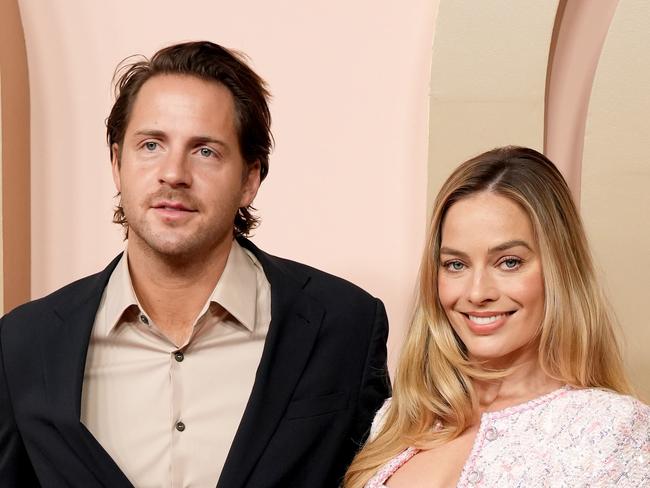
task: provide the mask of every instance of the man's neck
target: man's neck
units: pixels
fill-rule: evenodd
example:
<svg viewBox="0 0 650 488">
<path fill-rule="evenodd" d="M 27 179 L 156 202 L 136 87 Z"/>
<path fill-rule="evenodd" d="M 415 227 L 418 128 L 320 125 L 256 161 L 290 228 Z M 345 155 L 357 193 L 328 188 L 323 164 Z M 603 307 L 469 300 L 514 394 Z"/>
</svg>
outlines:
<svg viewBox="0 0 650 488">
<path fill-rule="evenodd" d="M 136 237 L 128 245 L 128 267 L 134 290 L 141 305 L 159 329 L 177 346 L 183 345 L 189 337 L 195 320 L 217 284 L 224 270 L 233 243 L 232 239 L 226 239 L 204 253 L 197 252 L 188 257 L 171 257 L 160 254 L 141 244 Z"/>
</svg>

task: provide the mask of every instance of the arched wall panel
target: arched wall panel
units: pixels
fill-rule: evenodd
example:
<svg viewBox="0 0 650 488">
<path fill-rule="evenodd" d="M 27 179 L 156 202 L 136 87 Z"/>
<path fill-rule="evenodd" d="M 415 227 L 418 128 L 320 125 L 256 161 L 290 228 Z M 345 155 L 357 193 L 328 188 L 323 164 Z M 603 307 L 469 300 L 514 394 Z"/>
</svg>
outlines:
<svg viewBox="0 0 650 488">
<path fill-rule="evenodd" d="M 30 298 L 30 140 L 29 111 L 29 87 L 25 44 L 19 8 L 16 0 L 1 0 L 0 5 L 0 59 L 1 157 L 1 164 L 2 256 L 2 311 L 8 311 Z"/>
<path fill-rule="evenodd" d="M 3 239 L 2 224 L 2 199 L 0 193 L 0 314 L 4 313 L 4 268 L 2 246 Z M 2 175 L 3 159 L 2 155 L 3 145 L 2 143 L 3 139 L 2 112 L 2 71 L 0 67 L 0 190 L 2 187 Z"/>
<path fill-rule="evenodd" d="M 585 125 L 592 87 L 603 45 L 607 36 L 611 21 L 618 4 L 618 0 L 601 0 L 597 2 L 562 0 L 558 10 L 547 78 L 544 153 L 553 161 L 563 174 L 578 203 L 580 199 L 581 173 Z"/>
<path fill-rule="evenodd" d="M 603 275 L 608 292 L 622 326 L 625 338 L 625 355 L 634 384 L 645 399 L 650 401 L 650 356 L 647 351 L 650 341 L 650 325 L 645 307 L 650 289 L 650 160 L 648 149 L 650 138 L 650 97 L 647 90 L 650 85 L 650 59 L 647 54 L 647 48 L 650 44 L 650 7 L 646 0 L 626 0 L 620 2 L 612 22 L 603 50 L 594 82 L 587 117 L 582 175 L 582 212 L 597 262 Z"/>
</svg>

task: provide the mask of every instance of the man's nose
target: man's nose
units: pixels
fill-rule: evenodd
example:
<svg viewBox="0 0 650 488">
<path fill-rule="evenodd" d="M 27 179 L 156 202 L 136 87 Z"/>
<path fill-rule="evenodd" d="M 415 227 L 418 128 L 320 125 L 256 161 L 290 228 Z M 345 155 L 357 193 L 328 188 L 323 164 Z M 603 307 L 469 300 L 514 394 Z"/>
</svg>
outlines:
<svg viewBox="0 0 650 488">
<path fill-rule="evenodd" d="M 497 300 L 499 296 L 499 292 L 495 282 L 489 271 L 480 269 L 474 271 L 469 286 L 467 298 L 472 303 L 476 305 L 480 305 L 488 302 Z"/>
<path fill-rule="evenodd" d="M 160 184 L 166 184 L 173 188 L 178 187 L 190 187 L 192 183 L 191 161 L 187 154 L 183 151 L 178 150 L 176 151 L 171 151 L 161 164 L 159 178 Z"/>
</svg>

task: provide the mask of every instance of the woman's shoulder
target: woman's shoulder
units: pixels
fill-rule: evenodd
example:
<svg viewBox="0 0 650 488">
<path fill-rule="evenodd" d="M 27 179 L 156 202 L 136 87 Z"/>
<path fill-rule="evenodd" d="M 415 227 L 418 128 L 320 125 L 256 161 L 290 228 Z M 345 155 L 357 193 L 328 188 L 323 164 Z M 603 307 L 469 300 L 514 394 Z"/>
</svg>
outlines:
<svg viewBox="0 0 650 488">
<path fill-rule="evenodd" d="M 581 409 L 583 413 L 598 417 L 602 416 L 611 419 L 630 420 L 635 419 L 640 421 L 650 422 L 650 407 L 634 397 L 599 388 L 570 388 L 567 394 L 560 398 L 560 403 L 564 404 L 563 408 L 570 406 Z"/>
<path fill-rule="evenodd" d="M 646 486 L 650 481 L 650 407 L 633 397 L 602 389 L 588 388 L 584 389 L 571 389 L 564 397 L 565 407 L 576 414 L 565 429 L 575 444 L 573 452 L 579 452 L 574 461 L 580 466 L 579 460 L 588 461 L 590 486 Z M 626 481 L 620 485 L 621 479 Z"/>
<path fill-rule="evenodd" d="M 368 440 L 372 440 L 376 438 L 377 435 L 383 426 L 384 425 L 386 416 L 392 400 L 391 396 L 384 401 L 384 402 L 376 413 L 371 426 L 369 435 Z"/>
<path fill-rule="evenodd" d="M 559 425 L 567 424 L 566 428 L 572 435 L 579 431 L 582 444 L 596 443 L 601 447 L 600 451 L 604 453 L 608 445 L 614 450 L 621 448 L 626 449 L 643 449 L 647 454 L 650 449 L 650 407 L 633 397 L 598 388 L 586 388 L 582 389 L 572 388 L 558 400 L 555 411 Z"/>
</svg>

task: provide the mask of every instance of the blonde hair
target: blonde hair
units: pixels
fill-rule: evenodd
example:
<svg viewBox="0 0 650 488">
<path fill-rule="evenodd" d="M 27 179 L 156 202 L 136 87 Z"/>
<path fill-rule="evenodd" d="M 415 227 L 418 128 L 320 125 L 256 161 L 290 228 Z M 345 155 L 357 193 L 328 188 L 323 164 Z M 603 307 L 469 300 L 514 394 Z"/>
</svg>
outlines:
<svg viewBox="0 0 650 488">
<path fill-rule="evenodd" d="M 436 199 L 420 270 L 418 295 L 412 320 L 398 363 L 392 400 L 377 435 L 367 443 L 354 459 L 345 477 L 344 486 L 348 488 L 362 488 L 380 466 L 409 446 L 430 447 L 455 438 L 470 426 L 475 416 L 477 402 L 472 380 L 503 377 L 507 372 L 486 371 L 468 360 L 464 346 L 451 327 L 438 299 L 437 285 L 442 224 L 449 208 L 461 199 L 482 192 L 492 192 L 510 199 L 522 207 L 531 221 L 539 248 L 544 278 L 545 308 L 539 335 L 539 361 L 544 372 L 553 378 L 576 387 L 600 387 L 623 393 L 630 391 L 623 367 L 615 332 L 614 320 L 606 300 L 598 284 L 583 225 L 566 183 L 557 168 L 543 154 L 528 148 L 509 146 L 488 151 L 460 165 L 444 183 Z M 433 431 L 432 427 L 439 420 L 443 428 Z"/>
</svg>

